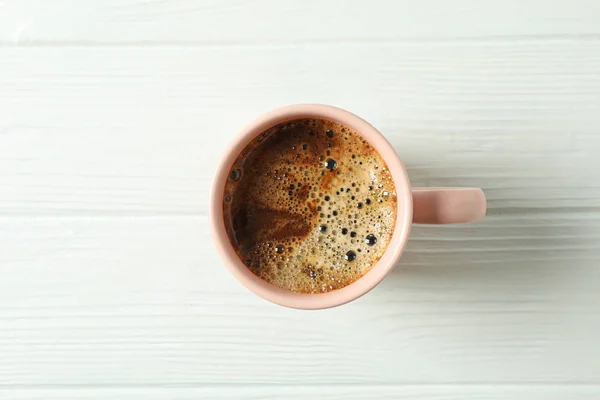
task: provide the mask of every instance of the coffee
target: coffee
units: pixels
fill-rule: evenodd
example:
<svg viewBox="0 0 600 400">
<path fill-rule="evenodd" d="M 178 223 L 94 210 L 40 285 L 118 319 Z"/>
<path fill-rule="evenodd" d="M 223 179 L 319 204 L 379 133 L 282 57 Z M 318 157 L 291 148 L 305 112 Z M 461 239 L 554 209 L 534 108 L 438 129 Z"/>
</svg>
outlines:
<svg viewBox="0 0 600 400">
<path fill-rule="evenodd" d="M 397 198 L 392 176 L 381 156 L 360 134 L 336 122 L 319 119 L 302 119 L 287 122 L 266 130 L 248 144 L 233 164 L 225 187 L 223 207 L 225 227 L 231 243 L 237 254 L 251 272 L 269 283 L 297 293 L 321 293 L 339 289 L 356 281 L 371 269 L 384 253 L 393 233 L 397 210 Z"/>
</svg>

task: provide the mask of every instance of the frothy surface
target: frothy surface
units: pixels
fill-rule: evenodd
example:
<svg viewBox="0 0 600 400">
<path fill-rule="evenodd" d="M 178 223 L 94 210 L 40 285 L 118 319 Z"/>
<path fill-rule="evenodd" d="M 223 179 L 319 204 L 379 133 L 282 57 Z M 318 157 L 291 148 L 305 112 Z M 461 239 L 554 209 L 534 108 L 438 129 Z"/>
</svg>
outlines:
<svg viewBox="0 0 600 400">
<path fill-rule="evenodd" d="M 290 121 L 267 130 L 252 141 L 242 152 L 232 167 L 225 189 L 223 205 L 226 229 L 230 240 L 239 257 L 254 274 L 275 285 L 299 293 L 321 293 L 341 288 L 354 282 L 370 270 L 383 254 L 392 236 L 397 212 L 397 197 L 391 174 L 383 160 L 374 148 L 357 133 L 342 125 L 331 121 L 310 119 Z"/>
</svg>

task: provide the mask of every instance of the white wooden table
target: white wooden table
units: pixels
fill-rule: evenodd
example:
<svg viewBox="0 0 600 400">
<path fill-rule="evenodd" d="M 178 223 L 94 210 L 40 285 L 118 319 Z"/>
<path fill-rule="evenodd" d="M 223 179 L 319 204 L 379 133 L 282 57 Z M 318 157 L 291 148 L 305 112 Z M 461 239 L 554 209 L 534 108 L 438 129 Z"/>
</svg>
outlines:
<svg viewBox="0 0 600 400">
<path fill-rule="evenodd" d="M 185 0 L 1 0 L 0 5 L 0 399 L 347 399 L 600 399 L 600 2 L 593 0 L 453 0 L 367 1 Z M 212 247 L 207 221 L 208 188 L 217 161 L 237 130 L 261 113 L 288 103 L 319 102 L 341 106 L 366 118 L 387 135 L 407 165 L 415 186 L 481 186 L 489 197 L 489 215 L 482 224 L 451 227 L 415 227 L 406 252 L 395 271 L 374 291 L 350 305 L 319 312 L 302 312 L 272 305 L 247 292 L 226 270 Z"/>
</svg>

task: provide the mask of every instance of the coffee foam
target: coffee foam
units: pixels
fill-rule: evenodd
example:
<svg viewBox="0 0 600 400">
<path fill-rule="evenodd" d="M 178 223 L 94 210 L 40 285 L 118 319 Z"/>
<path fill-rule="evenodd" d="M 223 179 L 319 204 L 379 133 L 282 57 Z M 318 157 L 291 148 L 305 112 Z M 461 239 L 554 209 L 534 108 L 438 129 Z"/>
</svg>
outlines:
<svg viewBox="0 0 600 400">
<path fill-rule="evenodd" d="M 290 121 L 268 129 L 247 145 L 233 165 L 225 189 L 223 205 L 226 229 L 231 243 L 240 258 L 255 275 L 277 286 L 299 293 L 320 293 L 335 290 L 351 284 L 370 270 L 383 254 L 392 236 L 397 212 L 397 197 L 391 174 L 383 160 L 374 148 L 357 133 L 342 125 L 331 121 L 310 119 Z"/>
</svg>

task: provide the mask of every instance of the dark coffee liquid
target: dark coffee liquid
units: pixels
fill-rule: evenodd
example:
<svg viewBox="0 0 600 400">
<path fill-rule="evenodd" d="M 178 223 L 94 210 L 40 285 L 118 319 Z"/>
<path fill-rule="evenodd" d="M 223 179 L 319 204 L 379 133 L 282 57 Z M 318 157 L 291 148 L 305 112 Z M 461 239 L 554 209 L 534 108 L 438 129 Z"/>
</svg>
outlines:
<svg viewBox="0 0 600 400">
<path fill-rule="evenodd" d="M 226 228 L 230 241 L 239 257 L 255 275 L 277 286 L 299 293 L 318 293 L 331 291 L 351 284 L 370 270 L 383 254 L 392 236 L 397 212 L 397 197 L 391 174 L 381 156 L 357 133 L 337 123 L 324 120 L 294 120 L 269 129 L 253 140 L 242 152 L 232 167 L 225 189 L 223 204 Z"/>
</svg>

